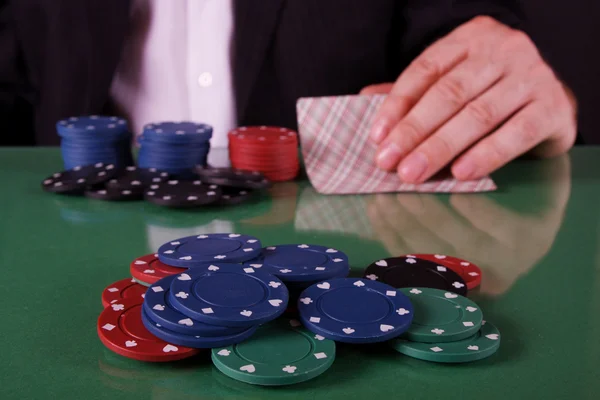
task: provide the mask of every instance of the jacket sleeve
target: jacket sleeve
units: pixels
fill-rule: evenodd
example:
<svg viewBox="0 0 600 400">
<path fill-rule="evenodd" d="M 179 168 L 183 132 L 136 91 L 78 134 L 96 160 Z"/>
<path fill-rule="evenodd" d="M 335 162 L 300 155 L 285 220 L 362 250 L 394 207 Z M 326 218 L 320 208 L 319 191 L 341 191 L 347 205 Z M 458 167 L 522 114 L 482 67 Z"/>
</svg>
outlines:
<svg viewBox="0 0 600 400">
<path fill-rule="evenodd" d="M 22 145 L 31 144 L 33 139 L 33 121 L 31 92 L 27 81 L 25 65 L 19 44 L 16 26 L 11 8 L 11 0 L 0 0 L 0 123 L 2 127 L 0 134 L 0 145 Z"/>
<path fill-rule="evenodd" d="M 523 16 L 517 0 L 407 0 L 399 2 L 395 14 L 396 20 L 394 24 L 401 31 L 398 32 L 400 51 L 405 61 L 409 61 L 415 58 L 434 41 L 446 35 L 459 26 L 477 16 L 489 16 L 507 25 L 518 29 L 522 27 Z"/>
</svg>

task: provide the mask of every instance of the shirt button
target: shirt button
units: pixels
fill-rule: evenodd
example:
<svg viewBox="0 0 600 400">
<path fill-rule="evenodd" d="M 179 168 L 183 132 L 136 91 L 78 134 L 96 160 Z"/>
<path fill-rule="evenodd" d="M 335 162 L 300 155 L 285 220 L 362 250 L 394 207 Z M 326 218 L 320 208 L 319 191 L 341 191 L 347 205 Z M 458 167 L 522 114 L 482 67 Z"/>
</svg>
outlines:
<svg viewBox="0 0 600 400">
<path fill-rule="evenodd" d="M 201 74 L 200 74 L 198 78 L 198 84 L 202 87 L 208 87 L 212 85 L 213 79 L 212 74 L 208 73 L 210 72 L 205 72 Z"/>
</svg>

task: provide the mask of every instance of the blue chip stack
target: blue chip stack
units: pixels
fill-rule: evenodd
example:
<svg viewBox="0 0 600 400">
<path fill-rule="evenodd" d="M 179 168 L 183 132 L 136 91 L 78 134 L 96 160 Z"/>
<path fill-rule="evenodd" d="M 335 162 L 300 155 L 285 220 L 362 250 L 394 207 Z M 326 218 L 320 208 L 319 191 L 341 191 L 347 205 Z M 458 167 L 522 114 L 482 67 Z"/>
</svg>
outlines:
<svg viewBox="0 0 600 400">
<path fill-rule="evenodd" d="M 192 172 L 197 165 L 206 166 L 213 129 L 210 125 L 191 122 L 164 122 L 146 125 L 139 140 L 140 148 L 138 163 L 139 168 L 154 168 L 171 174 L 175 176 L 183 176 Z"/>
<path fill-rule="evenodd" d="M 73 117 L 57 122 L 56 126 L 57 132 L 61 138 L 61 150 L 65 169 L 68 170 L 80 166 L 90 165 L 98 163 L 113 164 L 119 168 L 123 168 L 134 164 L 131 149 L 131 140 L 132 136 L 127 123 L 124 119 L 113 116 L 92 116 Z"/>
</svg>

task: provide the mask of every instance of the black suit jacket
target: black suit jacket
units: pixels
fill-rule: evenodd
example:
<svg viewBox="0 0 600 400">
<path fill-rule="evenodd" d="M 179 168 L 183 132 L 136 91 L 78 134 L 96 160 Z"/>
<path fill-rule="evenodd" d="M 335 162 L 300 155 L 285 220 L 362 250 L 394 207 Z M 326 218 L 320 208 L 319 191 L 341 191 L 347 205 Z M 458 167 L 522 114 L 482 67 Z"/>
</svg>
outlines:
<svg viewBox="0 0 600 400">
<path fill-rule="evenodd" d="M 233 73 L 236 96 L 238 124 L 271 124 L 296 128 L 295 101 L 300 96 L 351 94 L 370 84 L 395 80 L 408 63 L 429 44 L 462 23 L 478 15 L 489 15 L 511 26 L 519 26 L 519 13 L 512 0 L 236 0 L 234 6 L 235 36 Z M 60 143 L 54 125 L 58 119 L 75 115 L 111 113 L 109 90 L 127 32 L 130 18 L 130 0 L 0 0 L 0 144 L 25 144 L 52 145 Z"/>
</svg>

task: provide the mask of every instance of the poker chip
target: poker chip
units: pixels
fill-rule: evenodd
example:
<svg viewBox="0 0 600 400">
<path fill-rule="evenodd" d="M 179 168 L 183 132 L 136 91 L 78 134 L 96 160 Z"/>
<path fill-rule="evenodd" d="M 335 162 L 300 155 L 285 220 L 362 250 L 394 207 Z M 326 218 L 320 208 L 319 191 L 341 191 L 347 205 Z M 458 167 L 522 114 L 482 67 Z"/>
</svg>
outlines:
<svg viewBox="0 0 600 400">
<path fill-rule="evenodd" d="M 257 326 L 250 327 L 240 332 L 226 336 L 219 336 L 203 337 L 198 335 L 194 336 L 178 333 L 170 331 L 151 319 L 146 312 L 142 309 L 142 321 L 147 330 L 155 336 L 170 343 L 183 346 L 200 349 L 227 346 L 241 342 L 249 338 L 255 333 Z"/>
<path fill-rule="evenodd" d="M 209 125 L 192 122 L 166 122 L 149 124 L 145 126 L 142 134 L 138 140 L 140 148 L 138 159 L 138 167 L 147 168 L 154 168 L 168 173 L 179 179 L 191 175 L 197 165 L 206 165 L 208 154 L 210 150 L 210 140 L 212 136 L 212 129 Z"/>
<path fill-rule="evenodd" d="M 289 129 L 281 127 L 257 126 L 249 126 L 236 128 L 228 133 L 229 145 L 229 158 L 234 169 L 259 171 L 270 181 L 283 181 L 292 180 L 298 175 L 299 169 L 298 144 L 298 137 L 297 133 Z"/>
<path fill-rule="evenodd" d="M 501 336 L 499 330 L 489 322 L 483 321 L 481 328 L 476 334 L 467 338 L 458 341 L 443 343 L 424 343 L 414 342 L 402 339 L 396 339 L 390 342 L 391 346 L 399 352 L 412 357 L 423 360 L 444 363 L 455 363 L 472 362 L 486 358 L 496 353 L 500 345 Z"/>
<path fill-rule="evenodd" d="M 142 304 L 138 299 L 123 299 L 106 307 L 99 317 L 97 323 L 97 333 L 102 343 L 109 349 L 116 353 L 126 357 L 142 361 L 155 362 L 162 362 L 180 360 L 197 354 L 199 350 L 168 343 L 151 334 L 144 326 L 141 318 Z"/>
<path fill-rule="evenodd" d="M 220 188 L 216 185 L 207 185 L 198 180 L 191 181 L 170 180 L 162 183 L 151 185 L 145 193 L 145 199 L 154 204 L 174 208 L 188 208 L 206 205 L 218 201 L 222 193 Z"/>
<path fill-rule="evenodd" d="M 85 196 L 89 198 L 107 201 L 132 201 L 141 200 L 143 197 L 143 191 L 140 189 L 121 189 L 105 187 L 104 188 L 94 189 L 89 188 L 84 192 Z"/>
<path fill-rule="evenodd" d="M 239 263 L 247 261 L 254 258 L 260 253 L 262 245 L 258 238 L 251 236 L 232 233 L 223 233 L 221 234 L 204 234 L 196 236 L 189 236 L 177 239 L 164 244 L 158 249 L 158 257 L 165 264 L 178 267 L 191 267 L 202 266 L 208 263 L 214 262 L 227 263 Z"/>
<path fill-rule="evenodd" d="M 397 288 L 414 287 L 424 287 L 450 291 L 463 296 L 467 295 L 467 288 L 463 279 L 448 267 L 429 261 L 407 256 L 383 259 L 376 261 L 367 267 L 364 274 L 365 278 L 382 282 Z"/>
<path fill-rule="evenodd" d="M 243 189 L 231 187 L 221 186 L 222 194 L 216 205 L 223 206 L 238 205 L 251 200 L 254 194 L 254 191 L 247 189 Z"/>
<path fill-rule="evenodd" d="M 413 319 L 413 306 L 407 296 L 388 285 L 378 282 L 357 278 L 343 278 L 324 281 L 311 286 L 302 292 L 297 304 L 301 320 L 305 327 L 314 333 L 333 340 L 350 343 L 372 343 L 385 341 L 399 336 L 407 330 Z"/>
<path fill-rule="evenodd" d="M 170 298 L 173 307 L 189 317 L 208 324 L 235 327 L 248 327 L 267 322 L 276 318 L 284 312 L 288 303 L 288 291 L 284 284 L 275 276 L 248 266 L 218 263 L 204 268 L 195 268 L 176 276 L 171 285 Z"/>
<path fill-rule="evenodd" d="M 203 322 L 192 319 L 175 309 L 172 305 L 169 296 L 171 284 L 175 276 L 169 276 L 153 284 L 147 292 L 144 301 L 144 310 L 151 322 L 157 323 L 166 330 L 175 333 L 191 336 L 215 337 L 220 336 L 228 336 L 240 334 L 246 330 L 246 328 L 233 328 L 207 324 Z"/>
<path fill-rule="evenodd" d="M 211 353 L 212 361 L 216 368 L 224 374 L 236 380 L 251 384 L 270 386 L 294 384 L 307 381 L 316 377 L 328 370 L 335 360 L 336 350 L 335 342 L 313 334 L 302 327 L 299 321 L 282 319 L 261 326 L 251 338 L 241 343 L 235 345 L 213 349 Z"/>
<path fill-rule="evenodd" d="M 483 315 L 478 305 L 465 297 L 452 292 L 428 288 L 403 288 L 399 290 L 409 298 L 415 309 L 413 320 L 407 331 L 401 337 L 414 342 L 435 343 L 450 342 L 464 339 L 473 335 L 480 329 L 483 319 Z"/>
<path fill-rule="evenodd" d="M 125 190 L 133 190 L 137 188 L 145 188 L 153 184 L 158 184 L 163 182 L 169 178 L 168 173 L 151 168 L 147 169 L 139 168 L 135 166 L 127 166 L 123 172 L 116 177 L 106 182 L 106 187 Z"/>
<path fill-rule="evenodd" d="M 478 266 L 466 260 L 452 256 L 436 254 L 415 254 L 414 257 L 425 260 L 431 261 L 443 265 L 452 270 L 462 277 L 466 284 L 468 289 L 471 290 L 480 285 L 482 277 L 482 271 Z"/>
<path fill-rule="evenodd" d="M 239 180 L 246 181 L 263 181 L 265 178 L 263 174 L 258 171 L 254 171 L 238 170 L 233 168 L 223 167 L 214 167 L 196 166 L 195 170 L 198 175 L 202 178 L 226 178 Z"/>
<path fill-rule="evenodd" d="M 186 121 L 182 122 L 163 122 L 153 123 L 145 125 L 142 133 L 144 137 L 154 142 L 181 143 L 187 144 L 192 143 L 204 143 L 209 141 L 212 137 L 213 129 L 210 125 L 199 123 Z"/>
<path fill-rule="evenodd" d="M 133 164 L 133 157 L 131 151 L 131 134 L 126 120 L 113 116 L 94 115 L 74 117 L 58 121 L 56 125 L 57 132 L 61 138 L 61 154 L 63 158 L 64 168 L 68 170 L 80 166 L 91 165 L 99 163 L 112 164 L 119 168 Z"/>
<path fill-rule="evenodd" d="M 97 164 L 78 167 L 53 174 L 42 182 L 42 187 L 44 191 L 63 194 L 76 194 L 83 193 L 87 187 L 101 184 L 117 175 L 117 170 L 114 164 L 110 164 L 106 165 L 102 163 L 95 163 Z"/>
<path fill-rule="evenodd" d="M 163 278 L 183 272 L 182 268 L 175 267 L 165 264 L 158 259 L 158 254 L 153 253 L 139 257 L 132 261 L 130 265 L 130 273 L 134 279 L 138 279 L 149 284 L 153 284 Z"/>
<path fill-rule="evenodd" d="M 111 304 L 125 299 L 135 299 L 141 303 L 143 301 L 147 288 L 139 284 L 131 278 L 129 278 L 120 280 L 109 285 L 102 291 L 102 304 L 104 308 Z"/>
<path fill-rule="evenodd" d="M 90 115 L 92 116 L 83 116 L 71 117 L 57 122 L 56 127 L 58 133 L 61 137 L 66 138 L 86 139 L 89 141 L 105 141 L 111 139 L 117 138 L 128 132 L 128 125 L 125 119 L 114 116 Z"/>
<path fill-rule="evenodd" d="M 255 259 L 246 263 L 255 268 L 261 268 L 276 276 L 285 282 L 295 282 L 318 281 L 333 278 L 342 278 L 347 276 L 350 270 L 348 258 L 344 253 L 336 249 L 317 245 L 299 244 L 290 244 L 286 245 L 270 246 L 262 249 L 261 254 Z"/>
<path fill-rule="evenodd" d="M 204 183 L 243 189 L 251 189 L 258 190 L 265 189 L 271 186 L 271 182 L 267 179 L 257 180 L 252 179 L 244 180 L 236 178 L 218 177 L 203 177 L 202 180 Z"/>
</svg>

